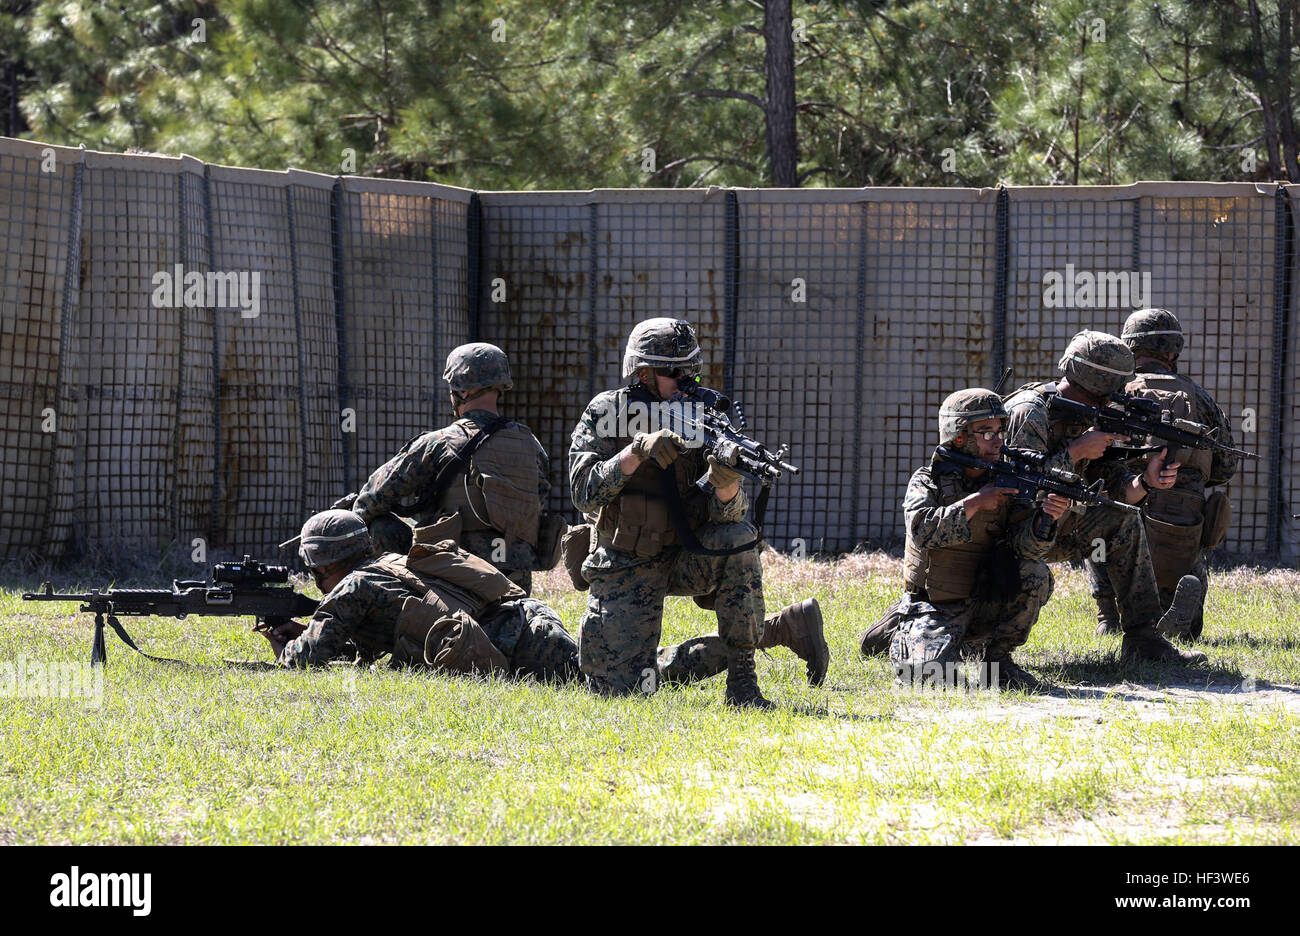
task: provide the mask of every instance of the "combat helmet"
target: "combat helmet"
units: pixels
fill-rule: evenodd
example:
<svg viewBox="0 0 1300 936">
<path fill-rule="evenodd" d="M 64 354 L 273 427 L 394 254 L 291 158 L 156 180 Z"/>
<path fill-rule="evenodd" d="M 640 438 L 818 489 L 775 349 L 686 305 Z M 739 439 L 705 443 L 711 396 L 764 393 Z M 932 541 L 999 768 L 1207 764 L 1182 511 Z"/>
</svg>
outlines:
<svg viewBox="0 0 1300 936">
<path fill-rule="evenodd" d="M 365 522 L 355 512 L 348 510 L 332 509 L 315 514 L 304 523 L 300 534 L 298 555 L 307 568 L 319 568 L 356 556 L 369 554 L 372 549 L 370 534 Z"/>
<path fill-rule="evenodd" d="M 991 390 L 980 388 L 970 388 L 954 392 L 944 399 L 939 410 L 938 420 L 940 445 L 947 445 L 954 441 L 964 428 L 983 419 L 998 419 L 1005 422 L 1009 417 L 999 396 Z"/>
<path fill-rule="evenodd" d="M 448 383 L 453 394 L 464 397 L 475 392 L 490 389 L 505 391 L 513 388 L 508 359 L 504 351 L 496 345 L 483 342 L 476 342 L 461 345 L 453 349 L 448 356 L 442 380 Z"/>
<path fill-rule="evenodd" d="M 1124 323 L 1121 335 L 1122 340 L 1133 351 L 1144 350 L 1177 356 L 1185 346 L 1180 322 L 1175 314 L 1165 309 L 1157 308 L 1147 308 L 1133 312 Z"/>
<path fill-rule="evenodd" d="M 633 377 L 640 367 L 678 369 L 685 375 L 698 375 L 701 369 L 701 351 L 695 329 L 687 320 L 660 317 L 644 320 L 636 325 L 629 336 L 623 360 L 622 375 L 624 379 Z"/>
<path fill-rule="evenodd" d="M 1058 363 L 1058 367 L 1071 383 L 1098 397 L 1107 397 L 1122 390 L 1134 374 L 1135 359 L 1133 353 L 1122 340 L 1102 332 L 1085 330 L 1076 334 L 1071 340 Z"/>
</svg>

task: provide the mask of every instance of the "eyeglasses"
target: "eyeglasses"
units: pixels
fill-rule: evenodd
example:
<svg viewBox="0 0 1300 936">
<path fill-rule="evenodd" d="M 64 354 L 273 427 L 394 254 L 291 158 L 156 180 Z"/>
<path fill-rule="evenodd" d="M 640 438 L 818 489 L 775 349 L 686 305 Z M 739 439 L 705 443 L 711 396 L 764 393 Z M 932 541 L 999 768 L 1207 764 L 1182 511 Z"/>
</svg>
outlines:
<svg viewBox="0 0 1300 936">
<path fill-rule="evenodd" d="M 684 379 L 689 382 L 696 383 L 700 382 L 700 375 L 694 371 L 684 368 L 679 367 L 675 368 L 654 368 L 654 373 L 659 376 L 680 381 Z"/>
<path fill-rule="evenodd" d="M 971 435 L 978 438 L 981 438 L 986 441 L 990 441 L 994 439 L 1005 439 L 1006 435 L 1005 430 L 999 429 L 997 430 L 972 431 Z"/>
</svg>

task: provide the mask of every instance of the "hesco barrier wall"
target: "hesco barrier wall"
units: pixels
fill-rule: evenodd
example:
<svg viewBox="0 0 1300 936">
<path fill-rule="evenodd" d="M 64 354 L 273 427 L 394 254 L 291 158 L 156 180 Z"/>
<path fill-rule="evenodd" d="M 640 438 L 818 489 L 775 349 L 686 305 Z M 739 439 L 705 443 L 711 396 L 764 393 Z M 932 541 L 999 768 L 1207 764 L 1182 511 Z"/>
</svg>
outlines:
<svg viewBox="0 0 1300 936">
<path fill-rule="evenodd" d="M 952 389 L 990 384 L 1010 365 L 1015 384 L 1052 377 L 1064 343 L 1083 326 L 1115 333 L 1137 302 L 1176 310 L 1189 339 L 1180 367 L 1216 395 L 1242 445 L 1265 456 L 1244 466 L 1230 488 L 1236 522 L 1225 548 L 1234 553 L 1292 562 L 1300 551 L 1297 376 L 1295 186 L 1173 182 L 1085 188 L 482 192 L 431 184 L 220 167 L 185 158 L 105 154 L 0 139 L 0 557 L 59 556 L 83 544 L 135 549 L 202 540 L 208 550 L 269 555 L 308 515 L 357 485 L 413 435 L 448 421 L 442 365 L 450 348 L 472 338 L 500 343 L 511 356 L 516 385 L 506 411 L 531 425 L 552 455 L 553 508 L 571 510 L 565 476 L 569 432 L 590 396 L 618 383 L 623 341 L 634 322 L 653 315 L 685 315 L 697 324 L 707 359 L 705 380 L 743 402 L 754 435 L 773 444 L 787 440 L 802 474 L 782 482 L 769 513 L 768 540 L 779 549 L 833 552 L 902 539 L 900 503 L 907 478 L 935 443 L 935 409 Z M 237 306 L 156 302 L 156 274 L 180 271 L 258 274 L 260 299 L 255 318 Z M 1050 301 L 1043 278 L 1052 272 L 1084 284 L 1087 273 L 1114 287 L 1135 273 L 1135 294 Z"/>
</svg>

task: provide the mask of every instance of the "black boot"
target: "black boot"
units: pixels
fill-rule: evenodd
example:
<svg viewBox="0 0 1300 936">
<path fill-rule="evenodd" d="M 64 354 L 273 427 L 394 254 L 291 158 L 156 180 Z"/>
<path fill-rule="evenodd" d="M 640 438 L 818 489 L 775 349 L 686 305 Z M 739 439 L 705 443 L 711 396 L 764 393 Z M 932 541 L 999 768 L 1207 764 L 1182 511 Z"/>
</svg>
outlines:
<svg viewBox="0 0 1300 936">
<path fill-rule="evenodd" d="M 1121 662 L 1127 662 L 1134 659 L 1158 662 L 1180 663 L 1189 665 L 1204 662 L 1207 658 L 1203 652 L 1191 650 L 1180 650 L 1159 633 L 1153 625 L 1124 633 L 1121 650 Z"/>
<path fill-rule="evenodd" d="M 727 704 L 739 707 L 752 707 L 766 710 L 775 706 L 762 695 L 757 682 L 753 647 L 729 648 L 725 700 Z"/>
<path fill-rule="evenodd" d="M 1098 624 L 1095 632 L 1097 636 L 1116 635 L 1122 633 L 1122 629 L 1119 612 L 1116 600 L 1113 595 L 1096 596 L 1098 608 L 1097 613 Z"/>
<path fill-rule="evenodd" d="M 1201 604 L 1203 590 L 1200 580 L 1189 574 L 1181 577 L 1177 584 L 1171 604 L 1158 623 L 1156 628 L 1165 636 L 1190 640 Z"/>
</svg>

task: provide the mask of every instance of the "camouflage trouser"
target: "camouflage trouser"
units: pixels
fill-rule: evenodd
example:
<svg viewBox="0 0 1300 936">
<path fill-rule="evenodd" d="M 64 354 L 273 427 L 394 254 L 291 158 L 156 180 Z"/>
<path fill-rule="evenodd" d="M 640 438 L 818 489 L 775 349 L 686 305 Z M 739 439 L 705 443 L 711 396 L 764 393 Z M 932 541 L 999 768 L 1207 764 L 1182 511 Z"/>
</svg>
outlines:
<svg viewBox="0 0 1300 936">
<path fill-rule="evenodd" d="M 1200 581 L 1202 588 L 1201 600 L 1189 632 L 1198 638 L 1202 633 L 1204 620 L 1204 603 L 1208 588 L 1207 550 L 1203 550 L 1188 572 Z M 1089 560 L 1085 563 L 1088 573 L 1091 593 L 1101 607 L 1104 602 L 1115 601 L 1115 594 L 1109 578 L 1097 564 Z M 1175 589 L 1158 588 L 1161 612 L 1168 610 L 1173 601 Z"/>
<path fill-rule="evenodd" d="M 579 643 L 581 668 L 592 690 L 604 694 L 621 694 L 635 691 L 652 692 L 657 687 L 661 667 L 665 678 L 675 680 L 698 678 L 724 670 L 728 648 L 754 648 L 759 636 L 763 610 L 761 567 L 757 550 L 750 549 L 730 556 L 708 556 L 673 547 L 650 559 L 613 567 L 594 567 L 592 562 L 603 550 L 589 556 L 582 569 L 591 586 L 587 610 L 581 626 Z M 662 625 L 663 602 L 666 595 L 698 596 L 716 592 L 718 636 L 692 639 L 678 647 L 657 651 Z M 705 524 L 695 532 L 706 548 L 726 548 L 753 540 L 754 528 L 746 523 Z"/>
<path fill-rule="evenodd" d="M 895 667 L 955 663 L 963 646 L 973 649 L 983 645 L 986 658 L 994 659 L 1003 657 L 1026 642 L 1040 611 L 1052 593 L 1053 583 L 1051 571 L 1043 561 L 1021 559 L 1020 564 L 1021 588 L 1016 596 L 1007 602 L 978 601 L 971 599 L 932 603 L 920 596 L 905 593 L 899 604 L 899 625 L 890 645 L 890 658 Z"/>
<path fill-rule="evenodd" d="M 394 514 L 382 514 L 370 520 L 368 524 L 372 542 L 377 554 L 393 552 L 405 555 L 409 553 L 413 542 L 412 526 L 410 522 Z M 532 575 L 530 571 L 504 567 L 494 563 L 513 582 L 524 590 L 525 594 L 531 594 Z M 465 542 L 460 546 L 491 563 L 491 547 L 483 548 L 482 544 Z"/>
<path fill-rule="evenodd" d="M 565 628 L 557 613 L 547 605 L 535 598 L 508 603 L 509 609 L 518 608 L 504 616 L 493 618 L 483 625 L 494 645 L 506 655 L 516 675 L 530 676 L 543 681 L 569 682 L 580 680 L 578 644 Z M 725 672 L 727 668 L 727 648 L 720 635 L 714 634 L 689 639 L 680 645 L 660 648 L 657 653 L 660 682 L 680 683 L 703 679 Z M 512 618 L 513 613 L 521 615 L 522 620 Z"/>
<path fill-rule="evenodd" d="M 1087 508 L 1083 514 L 1067 514 L 1046 561 L 1089 560 L 1095 552 L 1105 560 L 1098 563 L 1106 572 L 1117 601 L 1121 624 L 1125 632 L 1156 624 L 1163 612 L 1141 514 L 1104 505 Z"/>
<path fill-rule="evenodd" d="M 499 610 L 482 621 L 481 625 L 493 644 L 507 659 L 515 675 L 530 676 L 543 681 L 570 682 L 580 678 L 577 645 L 554 610 L 537 599 L 526 598 L 503 603 Z"/>
</svg>

